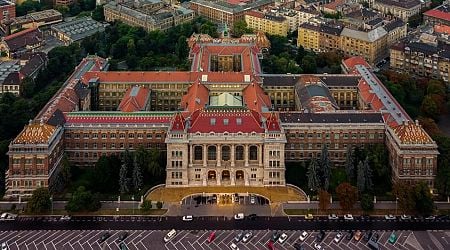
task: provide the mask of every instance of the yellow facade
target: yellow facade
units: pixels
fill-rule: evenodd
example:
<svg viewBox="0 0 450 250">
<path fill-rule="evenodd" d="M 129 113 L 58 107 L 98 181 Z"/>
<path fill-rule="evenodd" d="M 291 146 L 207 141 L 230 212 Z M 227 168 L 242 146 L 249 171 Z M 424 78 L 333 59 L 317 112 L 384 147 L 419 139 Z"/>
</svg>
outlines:
<svg viewBox="0 0 450 250">
<path fill-rule="evenodd" d="M 246 16 L 245 14 L 245 20 L 249 28 L 256 30 L 262 31 L 269 34 L 273 35 L 277 35 L 286 37 L 289 30 L 289 24 L 287 19 L 283 17 L 279 17 L 269 16 L 262 14 L 262 16 L 258 16 L 252 15 L 247 14 Z"/>
<path fill-rule="evenodd" d="M 299 26 L 298 33 L 298 37 L 297 44 L 298 46 L 302 46 L 306 49 L 316 51 L 316 52 L 320 51 L 320 43 L 319 41 L 320 33 L 318 29 L 312 28 L 315 26 L 309 25 L 304 25 L 306 24 Z"/>
</svg>

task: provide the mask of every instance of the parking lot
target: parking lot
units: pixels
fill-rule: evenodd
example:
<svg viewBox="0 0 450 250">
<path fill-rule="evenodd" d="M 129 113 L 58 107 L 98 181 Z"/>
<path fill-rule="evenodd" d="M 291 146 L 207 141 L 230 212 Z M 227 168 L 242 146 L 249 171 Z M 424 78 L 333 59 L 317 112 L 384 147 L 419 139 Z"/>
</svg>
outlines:
<svg viewBox="0 0 450 250">
<path fill-rule="evenodd" d="M 112 235 L 102 243 L 97 242 L 106 231 L 95 230 L 42 230 L 40 231 L 16 231 L 0 232 L 0 243 L 6 242 L 11 250 L 22 249 L 43 249 L 50 250 L 73 249 L 77 250 L 86 249 L 119 249 L 118 236 L 123 231 L 109 231 Z M 215 231 L 216 238 L 210 243 L 206 242 L 212 231 L 195 230 L 178 231 L 175 237 L 168 243 L 164 244 L 163 238 L 168 231 L 158 230 L 147 231 L 137 230 L 128 231 L 129 235 L 124 241 L 129 249 L 159 249 L 182 250 L 221 249 L 227 249 L 239 231 L 233 230 L 221 230 Z M 450 231 L 395 231 L 398 238 L 393 245 L 387 241 L 392 231 L 376 231 L 379 236 L 380 249 L 450 249 Z M 322 249 L 369 249 L 363 238 L 359 241 L 345 239 L 345 232 L 343 239 L 337 244 L 333 240 L 337 232 L 327 231 L 321 244 Z M 252 231 L 253 236 L 248 243 L 237 242 L 238 249 L 252 249 L 257 250 L 268 249 L 267 244 L 274 232 L 265 230 Z M 293 244 L 299 241 L 299 237 L 302 231 L 282 231 L 289 236 L 283 244 L 275 243 L 275 249 L 294 249 Z M 305 249 L 313 249 L 317 231 L 310 231 L 308 236 L 302 244 Z"/>
</svg>

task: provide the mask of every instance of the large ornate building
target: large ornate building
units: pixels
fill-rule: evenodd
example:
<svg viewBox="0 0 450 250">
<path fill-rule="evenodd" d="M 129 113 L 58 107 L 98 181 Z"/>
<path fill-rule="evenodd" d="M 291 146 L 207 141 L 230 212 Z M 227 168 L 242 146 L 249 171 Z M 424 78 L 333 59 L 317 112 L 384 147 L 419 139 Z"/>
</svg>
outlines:
<svg viewBox="0 0 450 250">
<path fill-rule="evenodd" d="M 61 186 L 59 175 L 62 156 L 64 152 L 72 164 L 90 168 L 101 155 L 119 154 L 126 149 L 134 150 L 139 147 L 156 148 L 167 151 L 167 173 L 166 186 L 171 187 L 196 186 L 258 186 L 285 185 L 285 161 L 307 161 L 313 157 L 319 157 L 323 147 L 327 147 L 332 161 L 338 166 L 345 162 L 348 147 L 385 144 L 389 150 L 394 181 L 413 183 L 424 180 L 433 188 L 438 153 L 436 144 L 417 123 L 413 121 L 372 72 L 362 58 L 352 58 L 343 62 L 346 74 L 339 75 L 321 74 L 313 75 L 263 74 L 260 65 L 263 51 L 270 45 L 263 33 L 234 39 L 228 38 L 215 39 L 205 35 L 194 35 L 189 39 L 191 70 L 187 72 L 108 72 L 108 61 L 98 57 L 86 57 L 51 100 L 9 146 L 9 168 L 6 178 L 6 195 L 11 198 L 29 194 L 37 187 L 46 186 L 53 190 Z"/>
</svg>

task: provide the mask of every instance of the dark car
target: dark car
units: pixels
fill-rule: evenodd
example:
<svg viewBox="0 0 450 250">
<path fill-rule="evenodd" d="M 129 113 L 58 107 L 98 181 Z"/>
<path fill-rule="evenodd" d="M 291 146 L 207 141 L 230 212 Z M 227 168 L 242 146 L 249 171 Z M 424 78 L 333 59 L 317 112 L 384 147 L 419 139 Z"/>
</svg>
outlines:
<svg viewBox="0 0 450 250">
<path fill-rule="evenodd" d="M 124 242 L 121 242 L 119 245 L 119 249 L 122 250 L 128 250 L 128 248 Z"/>
<path fill-rule="evenodd" d="M 363 238 L 364 238 L 365 241 L 368 242 L 372 236 L 373 232 L 372 234 L 372 231 L 370 231 L 366 233 Z"/>
<path fill-rule="evenodd" d="M 449 216 L 447 215 L 440 215 L 436 217 L 436 220 L 443 221 L 449 220 Z"/>
<path fill-rule="evenodd" d="M 281 235 L 278 231 L 274 231 L 276 232 L 273 232 L 272 239 L 273 242 L 277 242 L 279 238 Z"/>
<path fill-rule="evenodd" d="M 351 230 L 349 230 L 346 236 L 347 241 L 348 240 L 351 240 L 353 238 L 354 232 Z"/>
<path fill-rule="evenodd" d="M 304 250 L 304 248 L 301 244 L 297 242 L 298 243 L 296 243 L 292 246 L 296 249 L 294 250 Z"/>
<path fill-rule="evenodd" d="M 316 236 L 315 240 L 318 242 L 321 242 L 325 237 L 325 233 L 322 229 Z"/>
<path fill-rule="evenodd" d="M 257 215 L 255 214 L 249 214 L 247 217 L 247 219 L 251 220 L 255 220 L 257 217 Z"/>
<path fill-rule="evenodd" d="M 128 237 L 129 233 L 127 232 L 124 232 L 120 233 L 117 240 L 119 241 L 117 242 L 121 242 L 123 241 Z"/>
<path fill-rule="evenodd" d="M 372 241 L 377 242 L 379 238 L 379 237 L 378 233 L 373 233 L 372 237 L 371 238 Z"/>
<path fill-rule="evenodd" d="M 100 243 L 102 243 L 108 239 L 111 235 L 109 232 L 104 232 L 101 236 L 99 240 L 97 241 Z"/>
</svg>

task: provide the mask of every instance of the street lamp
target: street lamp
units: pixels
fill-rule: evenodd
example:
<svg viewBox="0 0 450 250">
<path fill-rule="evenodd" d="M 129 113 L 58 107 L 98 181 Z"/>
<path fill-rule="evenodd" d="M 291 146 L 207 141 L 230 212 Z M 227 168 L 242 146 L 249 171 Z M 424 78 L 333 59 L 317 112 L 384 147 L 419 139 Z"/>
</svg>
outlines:
<svg viewBox="0 0 450 250">
<path fill-rule="evenodd" d="M 133 214 L 134 216 L 134 201 L 135 199 L 133 194 L 132 198 L 133 204 L 132 203 Z"/>
</svg>

